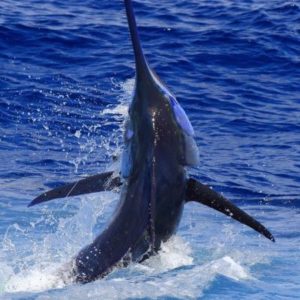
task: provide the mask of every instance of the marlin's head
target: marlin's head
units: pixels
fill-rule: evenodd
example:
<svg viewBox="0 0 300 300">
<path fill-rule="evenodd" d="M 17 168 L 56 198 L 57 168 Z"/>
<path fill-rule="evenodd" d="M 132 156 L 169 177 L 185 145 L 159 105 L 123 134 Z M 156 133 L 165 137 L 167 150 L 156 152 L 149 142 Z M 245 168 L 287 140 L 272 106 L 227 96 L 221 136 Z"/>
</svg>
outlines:
<svg viewBox="0 0 300 300">
<path fill-rule="evenodd" d="M 138 169 L 142 165 L 153 163 L 153 159 L 159 161 L 159 164 L 164 164 L 169 167 L 175 164 L 184 166 L 189 165 L 194 165 L 198 163 L 198 151 L 194 139 L 194 130 L 189 120 L 184 111 L 173 95 L 149 66 L 143 52 L 138 33 L 131 0 L 124 0 L 129 28 L 135 57 L 136 73 L 136 82 L 133 100 L 129 109 L 129 116 L 125 130 L 125 147 L 122 162 L 122 173 L 124 177 L 128 177 L 133 171 Z"/>
<path fill-rule="evenodd" d="M 194 140 L 194 130 L 186 114 L 174 96 L 153 71 L 149 68 L 146 62 L 144 70 L 137 70 L 136 79 L 136 84 L 133 99 L 129 109 L 129 117 L 126 123 L 124 136 L 125 148 L 123 156 L 122 171 L 123 176 L 127 178 L 135 167 L 145 163 L 150 164 L 154 159 L 158 160 L 160 164 L 165 164 L 169 166 L 175 164 L 185 166 L 198 164 L 198 149 Z"/>
</svg>

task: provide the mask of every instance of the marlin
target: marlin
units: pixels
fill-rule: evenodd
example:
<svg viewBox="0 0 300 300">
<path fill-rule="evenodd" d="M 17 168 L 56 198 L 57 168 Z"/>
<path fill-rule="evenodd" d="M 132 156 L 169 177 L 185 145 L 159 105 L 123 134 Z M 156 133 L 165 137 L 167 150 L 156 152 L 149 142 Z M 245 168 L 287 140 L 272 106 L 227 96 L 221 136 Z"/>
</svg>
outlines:
<svg viewBox="0 0 300 300">
<path fill-rule="evenodd" d="M 189 177 L 186 168 L 190 166 L 197 166 L 199 162 L 199 155 L 194 136 L 194 130 L 186 114 L 174 96 L 149 65 L 143 53 L 137 28 L 131 0 L 124 0 L 126 12 L 135 58 L 136 80 L 134 95 L 129 110 L 128 118 L 125 124 L 124 139 L 124 147 L 122 155 L 120 171 L 117 175 L 113 172 L 107 172 L 91 176 L 86 178 L 51 190 L 40 195 L 31 202 L 29 206 L 45 202 L 53 199 L 117 189 L 121 189 L 119 204 L 113 218 L 106 228 L 95 240 L 80 251 L 73 259 L 69 272 L 75 282 L 86 283 L 104 277 L 116 267 L 125 267 L 131 262 L 142 262 L 159 251 L 162 243 L 167 241 L 175 233 L 181 218 L 185 204 L 190 201 L 194 201 L 210 207 L 252 228 L 272 241 L 275 241 L 274 237 L 264 226 L 217 192 L 193 178 Z"/>
</svg>

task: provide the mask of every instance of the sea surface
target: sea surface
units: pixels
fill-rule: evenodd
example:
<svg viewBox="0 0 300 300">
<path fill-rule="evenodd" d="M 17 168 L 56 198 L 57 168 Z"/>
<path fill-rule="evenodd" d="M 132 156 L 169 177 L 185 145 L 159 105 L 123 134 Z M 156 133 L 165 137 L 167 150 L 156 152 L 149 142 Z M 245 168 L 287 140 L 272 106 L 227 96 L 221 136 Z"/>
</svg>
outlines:
<svg viewBox="0 0 300 300">
<path fill-rule="evenodd" d="M 36 0 L 0 0 L 0 299 L 255 299 L 300 299 L 300 1 L 224 0 L 163 0 L 136 0 L 134 4 L 144 50 L 151 65 L 176 96 L 193 124 L 200 153 L 200 166 L 188 170 L 192 175 L 222 193 L 264 224 L 275 235 L 276 243 L 272 243 L 249 228 L 199 204 L 187 204 L 176 236 L 163 245 L 161 253 L 143 264 L 131 264 L 128 268 L 116 270 L 104 279 L 85 285 L 64 285 L 56 271 L 101 232 L 110 218 L 118 201 L 118 193 L 108 192 L 55 201 L 27 209 L 30 201 L 39 194 L 60 184 L 118 167 L 114 159 L 122 150 L 123 124 L 134 86 L 134 60 L 122 1 Z"/>
</svg>

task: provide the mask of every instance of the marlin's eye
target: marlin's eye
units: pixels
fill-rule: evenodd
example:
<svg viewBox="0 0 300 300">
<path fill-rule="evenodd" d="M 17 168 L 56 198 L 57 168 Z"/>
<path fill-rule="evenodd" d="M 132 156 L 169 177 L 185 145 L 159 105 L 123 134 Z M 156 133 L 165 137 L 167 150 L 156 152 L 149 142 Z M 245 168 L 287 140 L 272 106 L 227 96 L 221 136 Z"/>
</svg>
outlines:
<svg viewBox="0 0 300 300">
<path fill-rule="evenodd" d="M 131 121 L 129 117 L 125 123 L 124 142 L 124 147 L 121 159 L 121 173 L 124 178 L 126 178 L 130 175 L 132 168 L 132 149 L 131 151 L 132 145 L 132 138 L 134 134 Z"/>
<path fill-rule="evenodd" d="M 133 135 L 133 132 L 129 127 L 126 131 L 126 139 L 129 140 L 131 139 Z"/>
<path fill-rule="evenodd" d="M 133 137 L 134 133 L 132 127 L 131 121 L 128 119 L 125 124 L 125 132 L 124 137 L 126 141 L 130 140 Z"/>
<path fill-rule="evenodd" d="M 194 135 L 194 130 L 185 112 L 178 102 L 177 101 L 172 95 L 169 95 L 170 102 L 173 109 L 174 114 L 177 122 L 187 135 L 192 136 Z"/>
</svg>

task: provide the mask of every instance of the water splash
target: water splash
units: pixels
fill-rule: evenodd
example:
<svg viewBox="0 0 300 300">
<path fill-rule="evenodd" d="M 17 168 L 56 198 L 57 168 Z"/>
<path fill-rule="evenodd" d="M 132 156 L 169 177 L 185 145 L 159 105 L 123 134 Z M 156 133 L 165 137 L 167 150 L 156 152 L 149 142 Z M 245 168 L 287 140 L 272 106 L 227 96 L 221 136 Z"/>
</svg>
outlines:
<svg viewBox="0 0 300 300">
<path fill-rule="evenodd" d="M 59 270 L 65 265 L 70 262 L 71 258 L 85 245 L 93 239 L 97 233 L 94 230 L 98 223 L 98 218 L 108 219 L 102 216 L 107 209 L 117 198 L 115 193 L 107 193 L 95 194 L 77 199 L 68 200 L 64 207 L 59 208 L 62 213 L 69 212 L 72 208 L 73 212 L 72 216 L 64 217 L 55 210 L 51 212 L 51 207 L 39 213 L 45 214 L 43 220 L 39 220 L 32 224 L 31 229 L 26 229 L 22 230 L 23 247 L 19 247 L 19 237 L 20 228 L 15 226 L 7 232 L 2 244 L 0 264 L 3 275 L 1 271 L 0 281 L 2 285 L 2 290 L 6 292 L 35 291 L 41 291 L 54 288 L 60 288 L 65 286 L 59 276 Z M 43 237 L 35 238 L 40 226 L 48 223 L 49 219 L 52 219 L 53 225 L 56 228 L 53 233 L 44 233 Z M 76 209 L 71 202 L 77 204 Z"/>
<path fill-rule="evenodd" d="M 102 297 L 112 299 L 122 299 L 144 297 L 156 298 L 165 296 L 183 299 L 199 297 L 207 286 L 219 275 L 225 276 L 233 280 L 251 280 L 252 278 L 247 269 L 230 257 L 226 256 L 201 265 L 194 265 L 192 254 L 189 244 L 184 241 L 180 237 L 176 236 L 162 246 L 162 251 L 156 256 L 141 264 L 132 264 L 126 269 L 117 270 L 106 278 L 83 286 L 79 285 L 68 286 L 67 292 L 57 290 L 51 292 L 50 299 L 59 299 L 63 295 L 73 299 L 80 299 L 84 294 L 89 299 Z M 16 276 L 5 285 L 5 292 L 15 293 L 22 292 L 40 292 L 44 290 L 37 299 L 41 299 L 45 296 L 49 297 L 49 289 L 56 289 L 63 288 L 64 284 L 54 275 L 54 269 L 59 266 L 54 264 L 49 268 L 41 270 L 32 269 L 21 275 Z"/>
</svg>

